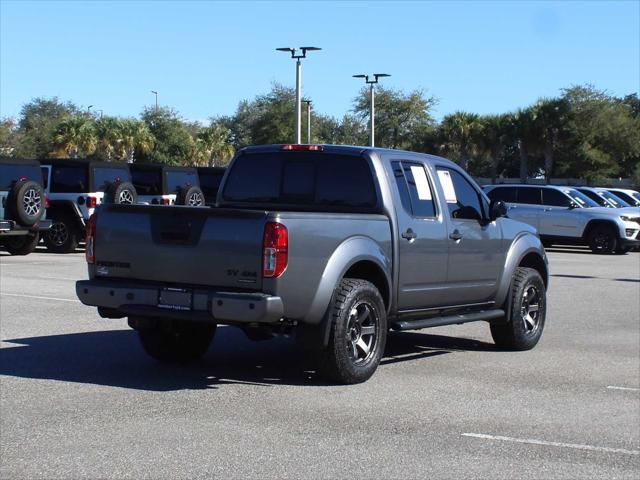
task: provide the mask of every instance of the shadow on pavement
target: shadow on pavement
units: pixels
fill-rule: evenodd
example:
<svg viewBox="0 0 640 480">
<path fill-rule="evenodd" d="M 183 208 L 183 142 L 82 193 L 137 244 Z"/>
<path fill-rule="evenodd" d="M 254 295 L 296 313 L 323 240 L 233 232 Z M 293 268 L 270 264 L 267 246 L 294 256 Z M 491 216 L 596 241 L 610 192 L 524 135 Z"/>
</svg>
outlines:
<svg viewBox="0 0 640 480">
<path fill-rule="evenodd" d="M 137 334 L 132 330 L 93 332 L 4 340 L 5 344 L 13 344 L 0 349 L 0 375 L 83 383 L 153 391 L 217 388 L 225 384 L 245 384 L 266 386 L 287 385 L 326 386 L 313 370 L 310 364 L 291 338 L 278 338 L 261 342 L 250 342 L 238 328 L 219 327 L 211 349 L 201 362 L 182 366 L 161 364 L 146 355 L 139 344 Z M 431 357 L 456 351 L 477 350 L 495 350 L 494 346 L 471 340 L 409 332 L 394 333 L 390 334 L 382 365 Z"/>
</svg>

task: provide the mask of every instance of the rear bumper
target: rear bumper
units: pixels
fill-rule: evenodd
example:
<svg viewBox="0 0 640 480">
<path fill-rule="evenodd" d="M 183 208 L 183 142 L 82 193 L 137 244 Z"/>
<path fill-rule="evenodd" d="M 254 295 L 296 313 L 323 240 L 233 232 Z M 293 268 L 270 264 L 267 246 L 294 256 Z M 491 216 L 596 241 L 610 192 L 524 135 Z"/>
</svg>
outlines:
<svg viewBox="0 0 640 480">
<path fill-rule="evenodd" d="M 16 222 L 9 220 L 0 220 L 0 234 L 5 235 L 24 235 L 32 232 L 45 231 L 50 229 L 52 223 L 51 220 L 41 220 L 33 226 L 23 226 L 16 224 Z"/>
<path fill-rule="evenodd" d="M 85 280 L 76 282 L 76 294 L 84 305 L 100 307 L 103 311 L 107 310 L 110 314 L 105 316 L 116 318 L 132 315 L 227 324 L 272 323 L 278 322 L 283 316 L 283 304 L 280 297 L 257 293 L 224 292 L 197 288 L 186 290 L 185 294 L 190 298 L 190 304 L 177 306 L 160 305 L 161 293 L 165 290 L 162 286 L 133 282 L 98 280 Z"/>
</svg>

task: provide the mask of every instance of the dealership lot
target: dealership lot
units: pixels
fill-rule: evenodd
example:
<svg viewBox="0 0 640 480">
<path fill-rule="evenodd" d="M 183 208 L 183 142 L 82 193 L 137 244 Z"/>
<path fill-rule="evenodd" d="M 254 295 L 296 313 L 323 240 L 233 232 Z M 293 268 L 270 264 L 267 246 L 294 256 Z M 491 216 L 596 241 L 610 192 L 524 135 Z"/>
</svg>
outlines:
<svg viewBox="0 0 640 480">
<path fill-rule="evenodd" d="M 187 367 L 163 366 L 146 357 L 125 320 L 104 320 L 75 299 L 74 280 L 87 277 L 82 254 L 57 255 L 40 252 L 24 257 L 0 256 L 0 478 L 193 477 L 347 477 L 351 476 L 394 477 L 636 478 L 640 467 L 640 252 L 621 256 L 597 256 L 578 249 L 550 249 L 551 282 L 547 325 L 540 344 L 533 351 L 520 353 L 496 351 L 485 323 L 391 334 L 381 367 L 369 382 L 354 386 L 331 386 L 317 379 L 288 338 L 253 344 L 234 328 L 221 327 L 204 362 Z"/>
</svg>

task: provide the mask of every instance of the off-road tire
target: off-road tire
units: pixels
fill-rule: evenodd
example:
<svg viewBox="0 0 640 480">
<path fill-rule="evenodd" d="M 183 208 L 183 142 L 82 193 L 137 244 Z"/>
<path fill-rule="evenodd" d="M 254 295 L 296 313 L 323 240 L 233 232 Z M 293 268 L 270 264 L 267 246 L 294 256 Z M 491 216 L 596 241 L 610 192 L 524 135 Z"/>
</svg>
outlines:
<svg viewBox="0 0 640 480">
<path fill-rule="evenodd" d="M 43 216 L 45 212 L 45 195 L 42 186 L 36 182 L 27 180 L 15 183 L 11 191 L 7 200 L 7 205 L 12 218 L 21 225 L 30 227 L 37 223 Z"/>
<path fill-rule="evenodd" d="M 30 233 L 26 235 L 6 237 L 2 241 L 3 248 L 12 255 L 27 255 L 33 252 L 36 248 L 40 240 L 39 233 L 35 232 L 36 233 Z"/>
<path fill-rule="evenodd" d="M 109 185 L 105 192 L 104 201 L 109 204 L 137 204 L 137 192 L 133 184 L 129 182 L 116 182 Z"/>
<path fill-rule="evenodd" d="M 376 370 L 384 352 L 387 335 L 387 317 L 383 299 L 376 287 L 366 280 L 344 278 L 335 290 L 325 321 L 331 322 L 328 346 L 320 352 L 318 363 L 318 373 L 324 378 L 344 384 L 356 384 L 368 380 Z M 366 354 L 363 348 L 357 346 L 356 338 L 369 348 Z M 369 315 L 364 319 L 364 311 L 369 309 Z M 353 355 L 365 354 L 363 358 L 359 359 Z M 363 333 L 370 330 L 373 325 L 373 333 Z M 357 326 L 359 316 L 362 324 Z"/>
<path fill-rule="evenodd" d="M 69 215 L 61 215 L 52 218 L 52 224 L 50 229 L 44 234 L 43 239 L 47 249 L 55 253 L 73 253 L 77 248 L 82 235 L 73 218 Z"/>
<path fill-rule="evenodd" d="M 168 363 L 185 363 L 195 361 L 203 357 L 207 351 L 214 336 L 217 326 L 216 324 L 192 322 L 175 322 L 172 326 L 167 326 L 160 324 L 154 328 L 143 328 L 137 331 L 143 348 L 148 355 L 157 360 Z"/>
<path fill-rule="evenodd" d="M 203 191 L 199 187 L 195 186 L 186 186 L 179 189 L 176 199 L 176 204 L 181 205 L 194 206 L 205 206 L 205 197 Z"/>
<path fill-rule="evenodd" d="M 530 268 L 518 267 L 512 281 L 511 290 L 510 309 L 507 313 L 506 323 L 494 323 L 490 324 L 491 333 L 496 345 L 502 348 L 521 351 L 532 349 L 538 343 L 544 328 L 546 316 L 546 290 L 544 282 L 538 271 Z M 532 291 L 537 292 L 537 298 L 533 298 Z M 525 310 L 529 316 L 529 320 L 525 320 Z M 527 291 L 529 300 L 524 296 Z M 537 313 L 534 319 L 531 313 Z M 532 311 L 537 304 L 535 312 Z"/>
<path fill-rule="evenodd" d="M 589 230 L 587 238 L 589 246 L 593 253 L 604 254 L 612 254 L 617 250 L 618 244 L 618 234 L 612 226 L 606 225 L 597 225 Z"/>
</svg>

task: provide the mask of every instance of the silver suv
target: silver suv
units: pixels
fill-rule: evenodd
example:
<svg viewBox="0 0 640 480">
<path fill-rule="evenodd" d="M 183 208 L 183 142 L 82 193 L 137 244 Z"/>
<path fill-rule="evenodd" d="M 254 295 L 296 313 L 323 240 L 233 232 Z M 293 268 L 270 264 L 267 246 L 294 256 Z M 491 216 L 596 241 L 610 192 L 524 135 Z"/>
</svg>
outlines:
<svg viewBox="0 0 640 480">
<path fill-rule="evenodd" d="M 640 245 L 640 207 L 617 209 L 601 207 L 588 197 L 572 187 L 529 185 L 491 185 L 483 188 L 492 201 L 500 200 L 508 204 L 508 217 L 528 223 L 536 228 L 545 246 L 556 244 L 575 245 L 588 245 L 594 253 L 625 253 Z"/>
</svg>

